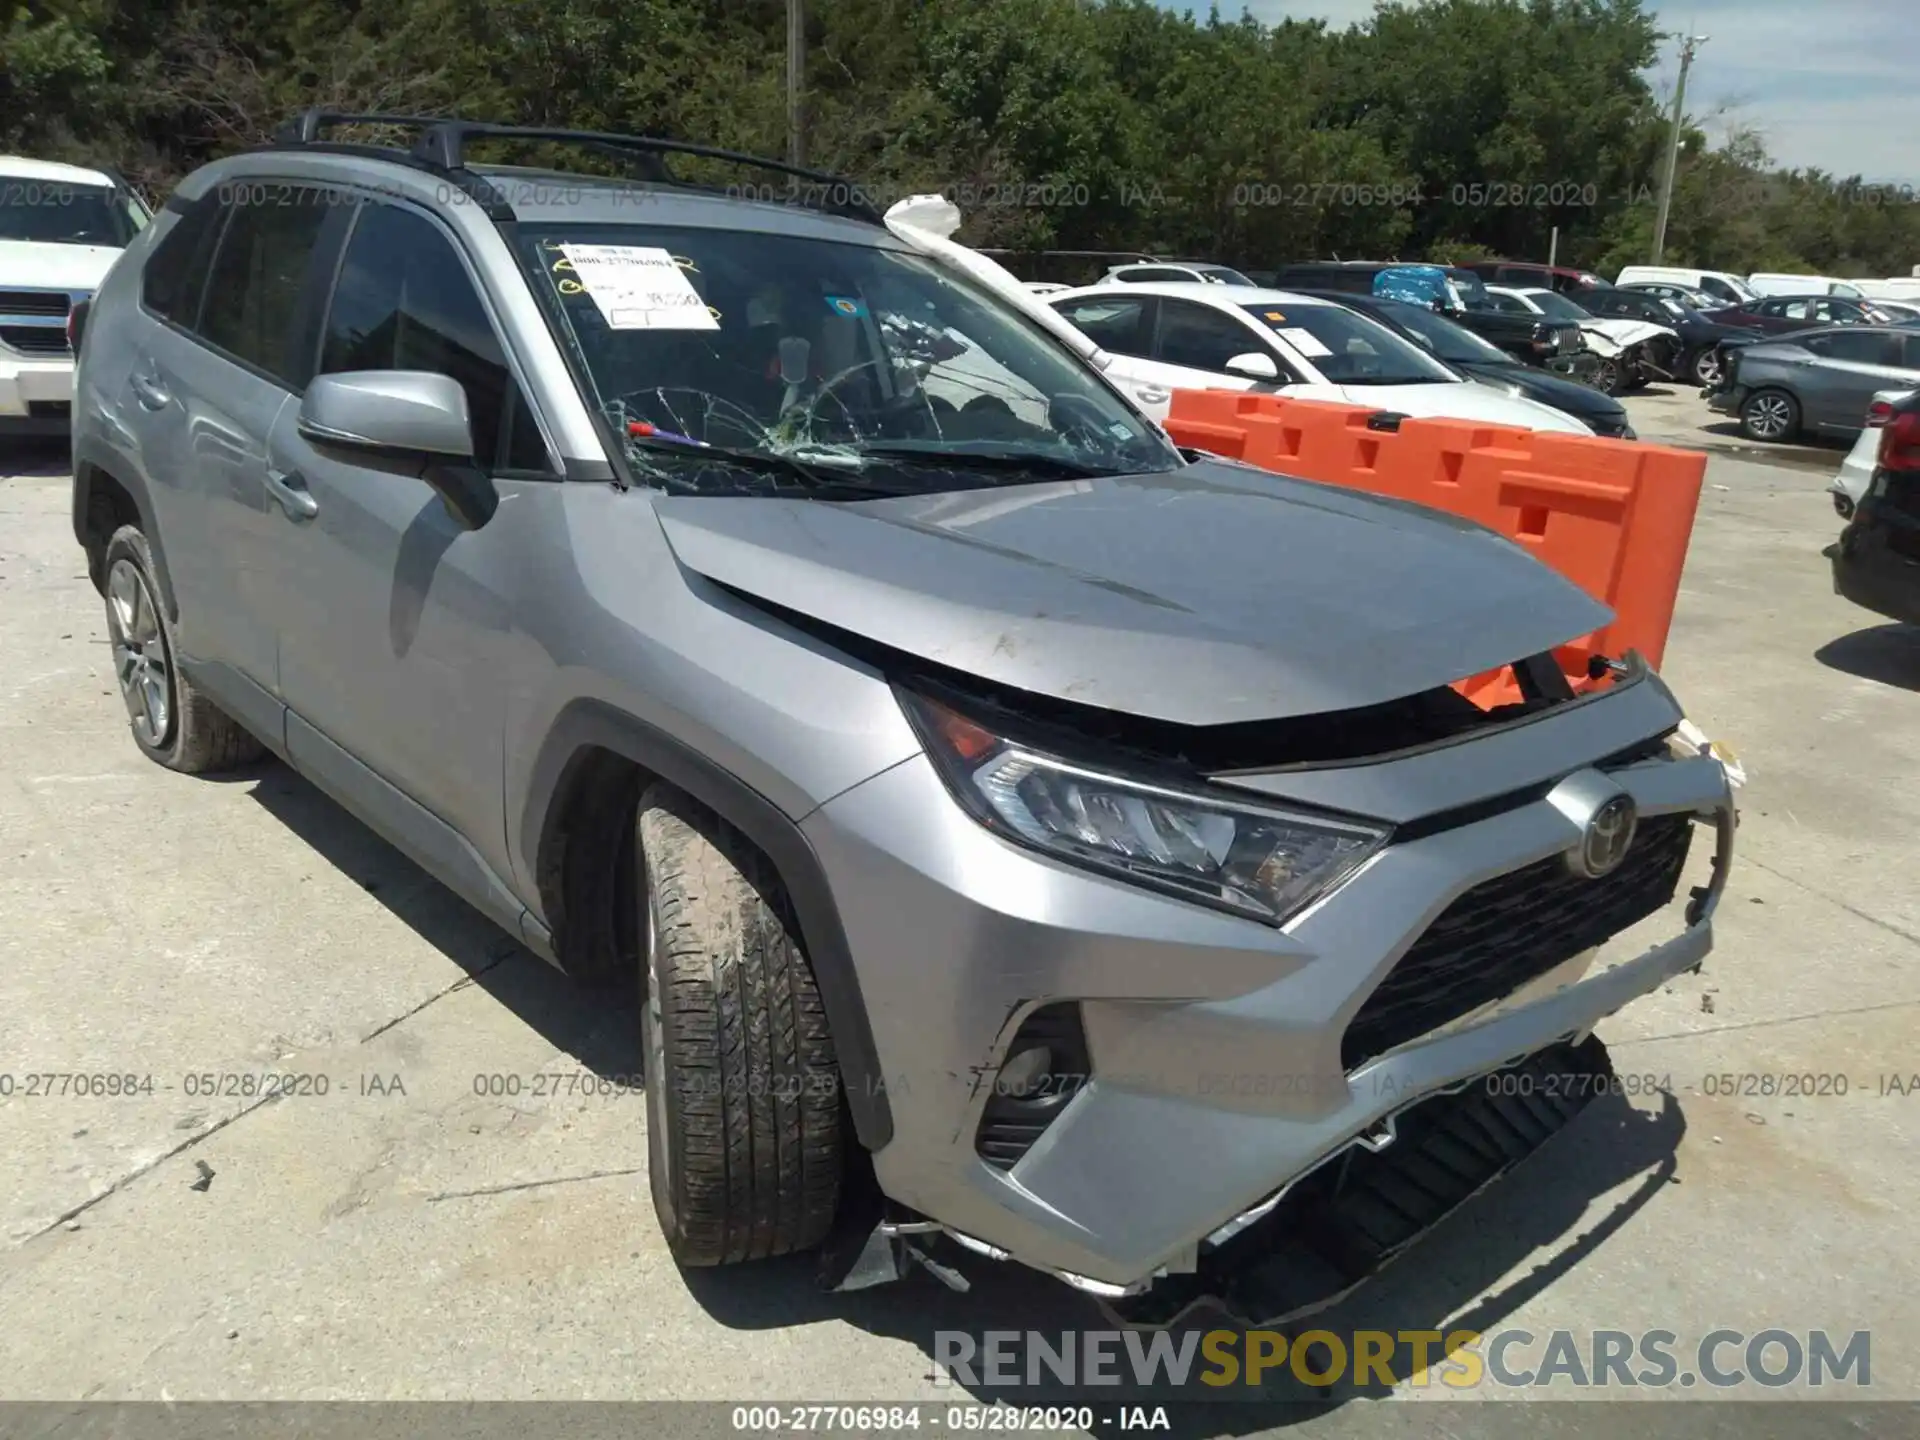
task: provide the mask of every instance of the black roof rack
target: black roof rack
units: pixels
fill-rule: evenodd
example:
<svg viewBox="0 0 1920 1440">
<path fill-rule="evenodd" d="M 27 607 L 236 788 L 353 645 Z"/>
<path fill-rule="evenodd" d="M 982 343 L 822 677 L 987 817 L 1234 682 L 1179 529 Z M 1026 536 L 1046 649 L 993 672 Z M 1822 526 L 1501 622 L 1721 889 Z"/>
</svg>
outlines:
<svg viewBox="0 0 1920 1440">
<path fill-rule="evenodd" d="M 472 175 L 466 164 L 466 146 L 473 140 L 502 139 L 570 144 L 637 162 L 640 180 L 713 193 L 713 188 L 677 179 L 661 160 L 664 155 L 682 155 L 776 173 L 818 187 L 818 203 L 811 208 L 877 224 L 885 223 L 879 211 L 866 201 L 860 185 L 839 176 L 756 155 L 657 137 L 550 127 L 512 125 L 435 116 L 345 113 L 312 107 L 281 127 L 274 137 L 277 145 L 322 145 L 326 130 L 350 126 L 380 126 L 411 129 L 419 131 L 408 152 L 392 152 L 393 157 L 448 175 Z M 807 193 L 796 185 L 795 195 Z"/>
</svg>

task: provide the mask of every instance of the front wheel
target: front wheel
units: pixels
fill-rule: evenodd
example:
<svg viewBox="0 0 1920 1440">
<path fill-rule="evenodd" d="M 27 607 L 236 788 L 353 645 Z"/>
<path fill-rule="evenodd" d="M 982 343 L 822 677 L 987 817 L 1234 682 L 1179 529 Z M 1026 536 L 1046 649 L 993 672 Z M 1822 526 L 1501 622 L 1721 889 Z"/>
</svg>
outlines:
<svg viewBox="0 0 1920 1440">
<path fill-rule="evenodd" d="M 684 1266 L 706 1268 L 812 1249 L 828 1236 L 839 1202 L 844 1146 L 840 1078 L 822 999 L 779 879 L 763 856 L 723 819 L 669 785 L 655 783 L 640 798 L 635 845 L 646 990 L 642 1037 L 650 1186 L 655 1210 L 674 1260 Z"/>
<path fill-rule="evenodd" d="M 1625 370 L 1619 361 L 1612 357 L 1604 357 L 1599 360 L 1593 376 L 1592 383 L 1595 388 L 1610 396 L 1618 396 L 1626 387 Z"/>
<path fill-rule="evenodd" d="M 1748 397 L 1741 408 L 1740 420 L 1743 433 L 1752 440 L 1771 443 L 1789 440 L 1797 434 L 1800 427 L 1800 409 L 1793 397 L 1780 390 L 1761 390 Z"/>
<path fill-rule="evenodd" d="M 1709 347 L 1697 353 L 1692 367 L 1694 380 L 1702 387 L 1709 390 L 1717 388 L 1722 378 L 1723 370 L 1717 349 Z"/>
</svg>

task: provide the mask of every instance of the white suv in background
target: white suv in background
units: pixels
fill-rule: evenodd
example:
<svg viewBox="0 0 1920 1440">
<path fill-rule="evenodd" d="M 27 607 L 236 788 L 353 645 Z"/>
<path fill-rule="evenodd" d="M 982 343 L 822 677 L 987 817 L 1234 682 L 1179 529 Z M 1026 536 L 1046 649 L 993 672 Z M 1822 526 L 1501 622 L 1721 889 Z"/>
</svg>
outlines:
<svg viewBox="0 0 1920 1440">
<path fill-rule="evenodd" d="M 107 172 L 13 156 L 0 156 L 0 439 L 25 434 L 66 434 L 73 390 L 73 362 L 66 322 L 74 303 L 92 296 L 129 241 L 150 221 L 150 212 L 122 181 Z"/>
</svg>

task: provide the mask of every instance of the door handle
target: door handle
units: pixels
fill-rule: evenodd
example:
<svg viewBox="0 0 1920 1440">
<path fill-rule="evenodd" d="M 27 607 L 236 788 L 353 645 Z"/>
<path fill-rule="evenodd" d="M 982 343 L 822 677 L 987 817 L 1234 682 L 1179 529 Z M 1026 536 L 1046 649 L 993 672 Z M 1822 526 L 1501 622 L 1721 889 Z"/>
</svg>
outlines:
<svg viewBox="0 0 1920 1440">
<path fill-rule="evenodd" d="M 1135 386 L 1135 395 L 1144 402 L 1151 404 L 1157 404 L 1165 402 L 1170 399 L 1170 391 L 1159 387 L 1147 385 Z"/>
<path fill-rule="evenodd" d="M 139 403 L 148 410 L 160 410 L 171 402 L 171 396 L 157 379 L 135 374 L 130 377 L 130 385 Z"/>
<path fill-rule="evenodd" d="M 266 487 L 290 519 L 297 520 L 309 519 L 317 515 L 317 501 L 307 488 L 304 479 L 296 472 L 279 472 L 268 467 L 266 474 Z"/>
</svg>

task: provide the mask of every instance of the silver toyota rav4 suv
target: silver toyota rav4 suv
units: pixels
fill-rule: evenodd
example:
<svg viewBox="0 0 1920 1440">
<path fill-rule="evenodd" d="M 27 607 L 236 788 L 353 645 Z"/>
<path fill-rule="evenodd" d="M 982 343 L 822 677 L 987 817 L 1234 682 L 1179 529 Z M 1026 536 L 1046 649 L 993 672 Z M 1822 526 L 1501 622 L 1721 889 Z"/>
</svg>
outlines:
<svg viewBox="0 0 1920 1440">
<path fill-rule="evenodd" d="M 1205 1300 L 1270 1320 L 1348 1288 L 1554 1132 L 1612 1077 L 1595 1023 L 1707 955 L 1735 828 L 1726 770 L 1673 739 L 1683 709 L 1634 654 L 1606 660 L 1577 695 L 1550 652 L 1607 624 L 1607 610 L 1506 539 L 1453 517 L 1180 451 L 1059 333 L 817 175 L 664 141 L 413 119 L 394 146 L 339 141 L 348 118 L 309 112 L 269 146 L 208 165 L 185 180 L 80 316 L 72 520 L 100 592 L 135 743 L 162 765 L 197 773 L 275 753 L 550 962 L 593 982 L 641 977 L 651 1198 L 675 1259 L 708 1266 L 818 1248 L 826 1283 L 852 1288 L 921 1267 L 957 1285 L 981 1257 L 1036 1266 L 1151 1324 Z M 503 141 L 582 149 L 615 175 L 473 163 L 469 152 Z M 1524 701 L 1483 710 L 1452 683 L 1509 666 Z M 713 183 L 723 166 L 778 177 L 764 188 Z M 1629 927 L 1633 954 L 1595 955 Z"/>
</svg>

